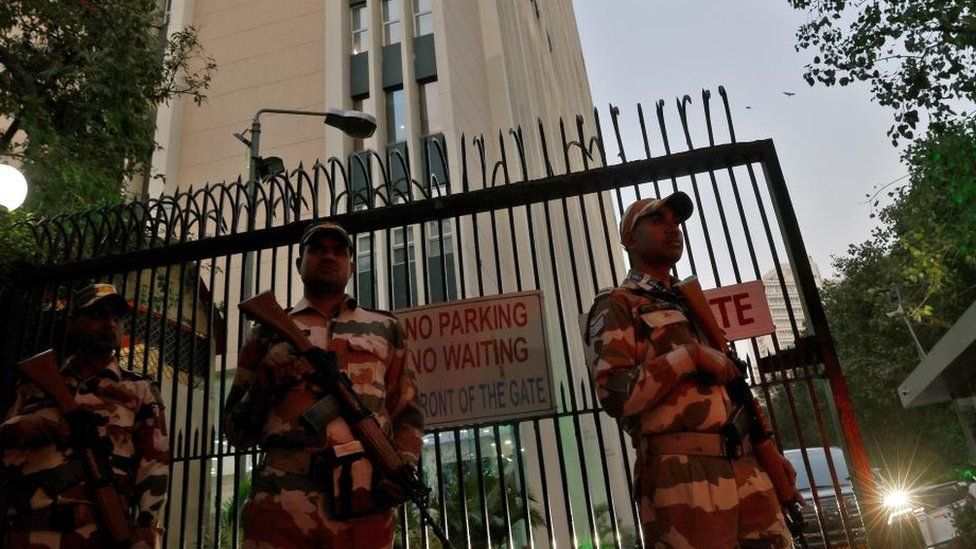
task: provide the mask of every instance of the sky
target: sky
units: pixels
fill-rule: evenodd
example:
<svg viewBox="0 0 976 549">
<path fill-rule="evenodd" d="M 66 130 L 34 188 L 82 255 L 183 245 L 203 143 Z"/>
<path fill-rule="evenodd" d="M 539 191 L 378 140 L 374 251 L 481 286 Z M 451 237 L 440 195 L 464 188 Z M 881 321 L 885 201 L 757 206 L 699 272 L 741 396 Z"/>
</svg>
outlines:
<svg viewBox="0 0 976 549">
<path fill-rule="evenodd" d="M 830 257 L 844 254 L 849 244 L 865 241 L 876 223 L 870 218 L 871 208 L 864 194 L 908 173 L 899 160 L 901 151 L 892 146 L 886 134 L 892 119 L 892 112 L 873 103 L 868 86 L 859 84 L 846 87 L 810 87 L 802 78 L 804 66 L 815 53 L 794 51 L 795 32 L 807 15 L 789 7 L 786 0 L 573 0 L 593 101 L 604 114 L 609 102 L 631 112 L 640 101 L 653 120 L 654 102 L 663 98 L 674 111 L 674 98 L 689 94 L 694 99 L 693 112 L 700 117 L 702 88 L 713 90 L 713 118 L 720 107 L 717 89 L 722 84 L 729 94 L 738 141 L 773 138 L 808 252 L 827 277 L 834 275 Z M 625 151 L 642 151 L 639 133 L 625 129 Z M 795 92 L 791 98 L 782 92 Z"/>
</svg>

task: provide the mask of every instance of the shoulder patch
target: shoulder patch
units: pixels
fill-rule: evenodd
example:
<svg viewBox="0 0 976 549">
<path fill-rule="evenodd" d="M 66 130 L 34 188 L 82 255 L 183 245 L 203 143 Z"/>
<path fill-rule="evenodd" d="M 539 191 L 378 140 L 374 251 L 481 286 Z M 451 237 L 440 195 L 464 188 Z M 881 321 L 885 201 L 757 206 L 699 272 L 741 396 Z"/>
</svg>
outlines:
<svg viewBox="0 0 976 549">
<path fill-rule="evenodd" d="M 596 316 L 591 318 L 588 327 L 588 338 L 592 339 L 605 327 L 607 318 L 607 309 L 602 309 Z"/>
<path fill-rule="evenodd" d="M 607 308 L 599 306 L 601 302 L 610 297 L 617 288 L 612 286 L 600 289 L 597 293 L 586 319 L 586 324 L 585 343 L 589 344 L 593 337 L 605 326 L 607 313 Z"/>
</svg>

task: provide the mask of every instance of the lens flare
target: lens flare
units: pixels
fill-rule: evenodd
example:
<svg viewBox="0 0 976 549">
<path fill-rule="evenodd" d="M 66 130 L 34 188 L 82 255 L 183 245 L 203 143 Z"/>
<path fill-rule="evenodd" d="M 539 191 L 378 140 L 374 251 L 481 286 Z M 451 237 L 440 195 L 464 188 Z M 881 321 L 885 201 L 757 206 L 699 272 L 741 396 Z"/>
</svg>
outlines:
<svg viewBox="0 0 976 549">
<path fill-rule="evenodd" d="M 898 510 L 909 505 L 909 494 L 903 490 L 895 490 L 884 495 L 883 500 L 883 505 L 887 508 L 893 510 Z"/>
</svg>

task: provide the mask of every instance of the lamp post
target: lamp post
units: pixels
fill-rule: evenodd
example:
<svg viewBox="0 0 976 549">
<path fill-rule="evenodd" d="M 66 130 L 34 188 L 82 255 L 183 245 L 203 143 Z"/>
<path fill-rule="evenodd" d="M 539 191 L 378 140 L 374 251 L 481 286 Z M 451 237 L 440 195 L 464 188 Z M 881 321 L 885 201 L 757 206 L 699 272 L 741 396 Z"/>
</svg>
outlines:
<svg viewBox="0 0 976 549">
<path fill-rule="evenodd" d="M 893 285 L 888 292 L 889 298 L 896 307 L 893 311 L 886 312 L 887 318 L 893 318 L 899 316 L 904 320 L 915 346 L 921 360 L 926 359 L 926 354 L 919 340 L 903 307 L 903 304 L 898 287 Z"/>
<path fill-rule="evenodd" d="M 15 210 L 21 206 L 26 198 L 28 188 L 26 179 L 22 173 L 16 168 L 12 166 L 4 164 L 0 164 L 0 206 L 5 207 L 9 211 Z"/>
<path fill-rule="evenodd" d="M 247 192 L 252 209 L 256 201 L 258 179 L 284 170 L 284 165 L 280 157 L 260 158 L 261 115 L 267 114 L 320 117 L 325 124 L 333 127 L 354 138 L 366 138 L 372 136 L 376 128 L 375 118 L 368 114 L 353 110 L 330 109 L 324 112 L 284 109 L 265 108 L 257 111 L 252 120 L 249 139 L 238 133 L 232 135 L 249 148 L 249 170 L 247 186 Z M 250 251 L 245 254 L 242 277 L 244 286 L 242 300 L 253 296 L 255 252 Z M 256 210 L 252 210 L 248 215 L 247 230 L 251 231 L 255 229 Z"/>
</svg>

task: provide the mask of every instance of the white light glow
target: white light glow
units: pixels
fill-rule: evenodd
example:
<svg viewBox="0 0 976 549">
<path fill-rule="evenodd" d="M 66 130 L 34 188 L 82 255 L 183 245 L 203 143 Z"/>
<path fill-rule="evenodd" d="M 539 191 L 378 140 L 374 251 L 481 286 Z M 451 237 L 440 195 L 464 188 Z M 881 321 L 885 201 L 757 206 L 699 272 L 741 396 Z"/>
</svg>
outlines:
<svg viewBox="0 0 976 549">
<path fill-rule="evenodd" d="M 21 206 L 26 198 L 28 188 L 26 179 L 18 169 L 8 165 L 0 164 L 0 204 L 9 210 L 12 211 Z"/>
<path fill-rule="evenodd" d="M 909 505 L 909 498 L 907 492 L 900 490 L 895 490 L 885 495 L 883 501 L 883 505 L 887 508 L 894 510 L 903 508 Z"/>
</svg>

